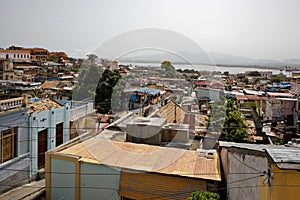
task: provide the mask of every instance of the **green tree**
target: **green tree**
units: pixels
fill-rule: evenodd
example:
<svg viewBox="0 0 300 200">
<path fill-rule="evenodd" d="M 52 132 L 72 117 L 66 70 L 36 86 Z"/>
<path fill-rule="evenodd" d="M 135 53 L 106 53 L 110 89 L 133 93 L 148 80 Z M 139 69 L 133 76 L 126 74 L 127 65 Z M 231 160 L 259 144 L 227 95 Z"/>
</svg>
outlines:
<svg viewBox="0 0 300 200">
<path fill-rule="evenodd" d="M 244 118 L 238 108 L 238 104 L 235 100 L 231 99 L 227 99 L 226 108 L 226 116 L 224 124 L 221 133 L 220 141 L 221 140 L 233 142 L 242 142 L 246 140 L 248 135 L 247 134 L 247 127 L 245 123 L 244 122 Z"/>
<path fill-rule="evenodd" d="M 102 113 L 108 113 L 109 109 L 110 111 L 112 107 L 112 95 L 114 88 L 118 82 L 121 77 L 120 73 L 118 69 L 113 71 L 106 69 L 102 75 L 99 82 L 98 83 L 96 91 L 95 102 L 97 112 Z M 116 99 L 115 97 L 114 100 Z"/>
<path fill-rule="evenodd" d="M 121 112 L 123 107 L 128 104 L 128 101 L 123 101 L 125 100 L 123 94 L 124 96 L 124 92 L 123 92 L 126 86 L 126 84 L 128 81 L 128 80 L 132 79 L 132 75 L 128 75 L 128 76 L 120 78 L 119 80 L 113 89 L 112 98 L 111 107 L 113 112 Z"/>
<path fill-rule="evenodd" d="M 209 123 L 207 124 L 208 128 L 207 126 L 208 131 L 215 132 L 219 132 L 222 130 L 225 119 L 226 111 L 226 107 L 223 105 L 225 104 L 225 100 L 221 100 L 220 98 L 220 100 L 216 100 L 211 106 L 211 114 L 208 119 Z"/>
<path fill-rule="evenodd" d="M 248 78 L 244 78 L 243 81 L 245 84 L 249 84 L 249 79 Z"/>
<path fill-rule="evenodd" d="M 98 57 L 97 55 L 93 54 L 88 54 L 87 57 L 87 59 L 91 61 L 91 64 L 95 64 L 95 62 Z"/>
<path fill-rule="evenodd" d="M 179 76 L 178 76 L 174 66 L 173 65 L 170 61 L 163 61 L 161 64 L 161 68 L 166 70 L 166 77 L 169 78 L 179 78 Z"/>
<path fill-rule="evenodd" d="M 217 193 L 210 192 L 208 191 L 203 191 L 202 190 L 192 193 L 191 197 L 188 198 L 188 200 L 218 200 L 220 199 L 220 195 Z"/>
<path fill-rule="evenodd" d="M 79 72 L 79 76 L 77 80 L 79 84 L 76 84 L 76 86 L 73 91 L 73 100 L 77 100 L 78 101 L 83 100 L 89 98 L 94 99 L 97 85 L 101 76 L 102 76 L 103 70 L 101 67 L 94 65 L 82 65 Z"/>
<path fill-rule="evenodd" d="M 170 61 L 163 61 L 161 64 L 161 68 L 172 68 L 174 71 L 175 69 L 173 65 Z"/>
<path fill-rule="evenodd" d="M 274 75 L 271 79 L 270 81 L 273 83 L 274 82 L 280 82 L 284 81 L 284 78 L 277 75 Z"/>
<path fill-rule="evenodd" d="M 257 77 L 254 81 L 255 84 L 258 84 L 260 81 L 259 77 L 258 79 Z"/>
<path fill-rule="evenodd" d="M 257 71 L 253 71 L 248 74 L 250 76 L 261 76 L 260 72 Z"/>
<path fill-rule="evenodd" d="M 220 140 L 226 141 L 237 142 L 242 142 L 246 140 L 248 135 L 247 134 L 247 127 L 245 123 L 244 122 L 244 118 L 240 111 L 239 111 L 237 102 L 235 100 L 231 99 L 226 99 L 226 107 L 225 104 L 224 106 L 225 100 L 221 100 L 215 101 L 215 102 L 211 107 L 211 114 L 208 119 L 208 128 L 207 126 L 208 131 L 215 132 L 221 132 Z"/>
<path fill-rule="evenodd" d="M 177 69 L 176 71 L 180 73 L 184 72 L 183 71 L 182 69 Z"/>
<path fill-rule="evenodd" d="M 225 71 L 223 74 L 226 76 L 230 75 L 229 74 L 229 71 Z"/>
</svg>

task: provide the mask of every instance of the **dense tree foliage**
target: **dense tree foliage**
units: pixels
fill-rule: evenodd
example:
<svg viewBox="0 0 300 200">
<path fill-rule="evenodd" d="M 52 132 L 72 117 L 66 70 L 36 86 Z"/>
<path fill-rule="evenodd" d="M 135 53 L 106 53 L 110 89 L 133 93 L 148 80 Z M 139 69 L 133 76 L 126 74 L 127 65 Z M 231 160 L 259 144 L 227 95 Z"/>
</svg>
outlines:
<svg viewBox="0 0 300 200">
<path fill-rule="evenodd" d="M 222 129 L 225 121 L 226 110 L 225 103 L 225 99 L 221 99 L 216 101 L 211 106 L 211 113 L 209 116 L 209 123 L 207 124 L 208 126 L 208 131 L 213 132 L 221 132 Z"/>
<path fill-rule="evenodd" d="M 209 117 L 208 130 L 208 131 L 217 132 L 221 132 L 220 140 L 235 142 L 242 142 L 246 140 L 247 138 L 247 127 L 245 123 L 244 122 L 244 118 L 238 108 L 238 105 L 236 101 L 232 99 L 226 99 L 226 107 L 225 105 L 225 101 L 217 100 L 211 107 L 211 116 Z"/>
<path fill-rule="evenodd" d="M 274 75 L 271 79 L 270 81 L 273 83 L 274 82 L 280 82 L 284 81 L 284 78 L 276 75 Z"/>
<path fill-rule="evenodd" d="M 200 75 L 200 72 L 196 70 L 192 69 L 187 69 L 181 70 L 183 69 L 177 69 L 176 71 L 180 73 L 186 80 L 189 80 L 198 79 Z"/>
<path fill-rule="evenodd" d="M 166 74 L 165 74 L 167 78 L 179 78 L 179 77 L 176 71 L 174 66 L 173 65 L 170 61 L 163 61 L 161 64 L 161 68 L 166 70 Z"/>
<path fill-rule="evenodd" d="M 220 195 L 219 194 L 207 191 L 203 191 L 202 190 L 192 193 L 191 197 L 188 198 L 188 200 L 218 200 L 220 199 Z"/>
<path fill-rule="evenodd" d="M 248 74 L 250 76 L 261 76 L 260 72 L 257 71 L 253 71 Z"/>
<path fill-rule="evenodd" d="M 98 83 L 96 91 L 95 101 L 95 105 L 98 113 L 108 113 L 108 111 L 112 109 L 112 102 L 114 106 L 116 106 L 122 102 L 116 102 L 116 97 L 112 100 L 112 95 L 115 87 L 121 77 L 119 70 L 115 70 L 113 71 L 106 69 L 102 75 Z"/>
<path fill-rule="evenodd" d="M 98 57 L 97 55 L 93 54 L 89 54 L 88 53 L 87 58 L 91 63 L 91 64 L 95 64 L 95 62 Z"/>
<path fill-rule="evenodd" d="M 95 65 L 82 65 L 79 72 L 78 83 L 75 88 L 73 92 L 73 100 L 77 100 L 78 101 L 86 99 L 94 99 L 97 85 L 101 76 L 103 72 L 103 68 L 100 67 Z"/>
<path fill-rule="evenodd" d="M 248 135 L 247 134 L 247 127 L 244 121 L 244 118 L 238 108 L 238 104 L 235 100 L 231 99 L 227 99 L 226 108 L 226 116 L 224 124 L 222 129 L 221 134 L 220 140 L 223 140 L 233 142 L 242 142 L 246 140 Z"/>
</svg>

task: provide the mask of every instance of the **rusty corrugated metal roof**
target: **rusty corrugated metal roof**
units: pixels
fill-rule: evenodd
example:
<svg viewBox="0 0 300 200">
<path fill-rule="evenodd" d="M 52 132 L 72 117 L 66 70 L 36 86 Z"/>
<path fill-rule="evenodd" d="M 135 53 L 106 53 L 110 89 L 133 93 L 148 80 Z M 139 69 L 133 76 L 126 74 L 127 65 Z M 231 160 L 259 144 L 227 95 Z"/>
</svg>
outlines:
<svg viewBox="0 0 300 200">
<path fill-rule="evenodd" d="M 55 88 L 59 85 L 61 81 L 54 80 L 52 81 L 46 80 L 41 86 L 42 89 L 48 89 Z"/>
<path fill-rule="evenodd" d="M 171 176 L 154 173 L 141 173 L 134 171 L 135 172 L 130 171 L 130 172 L 122 170 L 121 173 L 119 194 L 127 198 L 134 199 L 154 199 L 167 200 L 171 199 L 182 200 L 186 200 L 190 196 L 192 192 L 200 190 L 206 190 L 207 185 L 205 180 L 193 179 L 186 177 Z"/>
<path fill-rule="evenodd" d="M 119 142 L 101 138 L 96 136 L 69 147 L 58 152 L 65 154 L 80 156 L 83 158 L 92 159 L 106 165 L 128 169 L 174 175 L 220 181 L 221 179 L 219 157 L 216 152 L 213 159 L 211 159 L 200 157 L 196 151 L 150 145 L 130 143 L 131 142 Z"/>
<path fill-rule="evenodd" d="M 174 102 L 173 101 L 169 101 L 168 103 L 159 109 L 156 113 L 158 116 L 162 118 L 166 118 L 168 123 L 170 123 L 174 122 L 175 116 L 175 107 L 176 109 L 176 122 L 179 123 L 183 123 L 183 120 L 185 115 L 185 111 L 178 105 Z"/>
</svg>

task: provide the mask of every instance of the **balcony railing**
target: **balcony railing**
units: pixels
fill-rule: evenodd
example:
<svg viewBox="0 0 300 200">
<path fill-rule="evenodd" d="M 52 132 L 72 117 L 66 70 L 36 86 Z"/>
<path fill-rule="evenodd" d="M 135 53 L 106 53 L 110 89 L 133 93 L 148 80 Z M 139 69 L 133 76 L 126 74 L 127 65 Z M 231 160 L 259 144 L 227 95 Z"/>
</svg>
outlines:
<svg viewBox="0 0 300 200">
<path fill-rule="evenodd" d="M 77 106 L 78 107 L 73 107 L 70 111 L 70 116 L 71 120 L 76 120 L 80 118 L 85 116 L 94 112 L 93 106 L 93 102 L 88 102 L 83 105 Z"/>
<path fill-rule="evenodd" d="M 2 100 L 0 100 L 0 111 L 4 111 L 16 108 L 22 107 L 22 106 L 24 103 L 24 99 L 23 97 L 19 97 L 17 98 Z"/>
</svg>

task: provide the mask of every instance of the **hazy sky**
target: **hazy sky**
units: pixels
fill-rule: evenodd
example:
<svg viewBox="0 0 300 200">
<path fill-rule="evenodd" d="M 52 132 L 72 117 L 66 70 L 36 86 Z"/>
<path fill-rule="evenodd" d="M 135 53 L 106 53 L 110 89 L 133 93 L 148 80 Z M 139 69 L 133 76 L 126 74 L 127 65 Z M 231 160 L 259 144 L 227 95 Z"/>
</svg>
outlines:
<svg viewBox="0 0 300 200">
<path fill-rule="evenodd" d="M 73 0 L 1 0 L 0 27 L 0 47 L 6 48 L 11 45 L 30 46 L 38 46 L 45 47 L 52 51 L 65 51 L 72 56 L 83 56 L 91 52 L 101 43 L 121 33 L 142 28 L 157 28 L 170 30 L 186 36 L 191 39 L 210 52 L 216 52 L 256 58 L 277 59 L 300 58 L 300 1 L 294 0 L 173 0 Z"/>
</svg>

